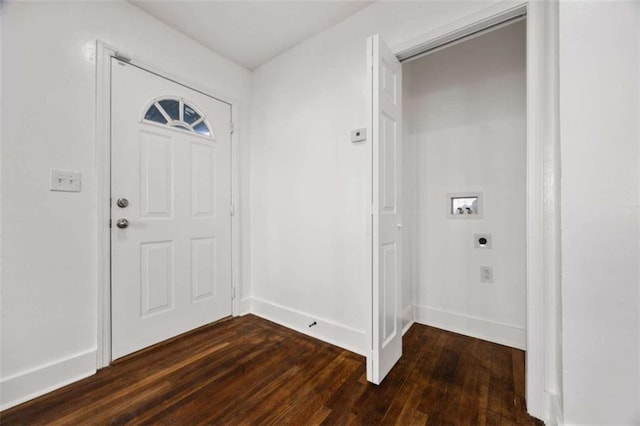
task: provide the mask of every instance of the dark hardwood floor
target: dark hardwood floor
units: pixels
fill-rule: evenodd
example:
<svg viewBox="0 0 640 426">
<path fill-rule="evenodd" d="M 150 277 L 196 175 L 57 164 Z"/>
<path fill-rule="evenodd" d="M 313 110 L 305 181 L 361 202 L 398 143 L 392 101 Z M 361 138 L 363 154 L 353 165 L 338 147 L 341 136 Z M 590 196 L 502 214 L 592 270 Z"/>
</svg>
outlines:
<svg viewBox="0 0 640 426">
<path fill-rule="evenodd" d="M 404 337 L 403 357 L 379 387 L 368 383 L 365 377 L 365 361 L 363 357 L 311 338 L 251 315 L 212 324 L 130 356 L 88 378 L 1 413 L 0 423 L 4 425 L 23 424 L 160 424 L 183 425 L 206 424 L 288 424 L 305 425 L 317 424 L 482 425 L 541 424 L 526 413 L 524 397 L 524 355 L 522 351 L 421 325 L 413 325 Z"/>
</svg>

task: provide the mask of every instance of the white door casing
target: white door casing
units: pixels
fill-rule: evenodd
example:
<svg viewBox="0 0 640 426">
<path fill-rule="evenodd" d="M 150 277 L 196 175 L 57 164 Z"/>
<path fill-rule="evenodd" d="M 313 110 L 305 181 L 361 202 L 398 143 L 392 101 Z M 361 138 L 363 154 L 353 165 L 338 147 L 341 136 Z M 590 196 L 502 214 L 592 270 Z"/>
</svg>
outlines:
<svg viewBox="0 0 640 426">
<path fill-rule="evenodd" d="M 372 64 L 371 80 L 372 100 L 372 265 L 372 361 L 366 364 L 371 371 L 366 375 L 371 382 L 379 385 L 402 355 L 402 336 L 400 310 L 401 260 L 401 189 L 400 180 L 402 100 L 402 66 L 391 50 L 377 34 L 369 39 Z"/>
<path fill-rule="evenodd" d="M 112 360 L 231 314 L 231 136 L 231 106 L 226 103 L 114 58 L 111 62 L 111 118 L 111 172 L 112 346 Z M 194 106 L 207 120 L 212 133 L 210 137 L 142 120 L 146 109 L 153 100 L 162 97 L 172 97 Z M 117 220 L 122 218 L 130 221 L 126 230 L 116 227 Z M 130 203 L 123 209 L 117 205 L 118 198 L 126 198 Z"/>
</svg>

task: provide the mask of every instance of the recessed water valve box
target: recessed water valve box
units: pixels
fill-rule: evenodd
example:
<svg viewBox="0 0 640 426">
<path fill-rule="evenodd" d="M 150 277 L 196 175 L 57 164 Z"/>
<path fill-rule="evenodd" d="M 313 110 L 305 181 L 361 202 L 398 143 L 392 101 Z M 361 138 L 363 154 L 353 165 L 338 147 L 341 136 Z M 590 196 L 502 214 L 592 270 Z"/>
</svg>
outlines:
<svg viewBox="0 0 640 426">
<path fill-rule="evenodd" d="M 477 248 L 491 249 L 492 247 L 492 238 L 491 234 L 474 234 L 474 247 Z"/>
<path fill-rule="evenodd" d="M 482 219 L 483 210 L 482 193 L 478 192 L 465 192 L 463 193 L 451 193 L 447 194 L 447 215 L 449 219 Z"/>
</svg>

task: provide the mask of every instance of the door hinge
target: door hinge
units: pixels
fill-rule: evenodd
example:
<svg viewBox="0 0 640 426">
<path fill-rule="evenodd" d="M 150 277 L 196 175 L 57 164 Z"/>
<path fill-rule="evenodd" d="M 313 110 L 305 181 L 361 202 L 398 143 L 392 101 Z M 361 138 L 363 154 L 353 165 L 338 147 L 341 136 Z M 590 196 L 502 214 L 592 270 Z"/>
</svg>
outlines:
<svg viewBox="0 0 640 426">
<path fill-rule="evenodd" d="M 128 56 L 121 52 L 115 52 L 114 57 L 118 60 L 122 62 L 128 63 L 131 62 L 131 57 Z"/>
<path fill-rule="evenodd" d="M 233 299 L 237 298 L 236 297 L 236 287 L 234 286 L 232 286 L 231 297 Z"/>
<path fill-rule="evenodd" d="M 230 214 L 231 216 L 235 216 L 235 205 L 233 204 L 231 204 L 230 209 Z"/>
<path fill-rule="evenodd" d="M 231 134 L 234 134 L 235 130 L 235 127 L 234 122 L 231 122 L 230 125 L 230 130 Z"/>
</svg>

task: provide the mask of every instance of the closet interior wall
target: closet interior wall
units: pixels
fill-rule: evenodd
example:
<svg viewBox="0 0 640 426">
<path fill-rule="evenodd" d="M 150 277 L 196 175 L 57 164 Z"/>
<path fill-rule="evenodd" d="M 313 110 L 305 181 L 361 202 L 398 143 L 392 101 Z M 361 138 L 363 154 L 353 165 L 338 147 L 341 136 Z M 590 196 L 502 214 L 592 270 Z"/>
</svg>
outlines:
<svg viewBox="0 0 640 426">
<path fill-rule="evenodd" d="M 409 318 L 412 308 L 415 321 L 523 349 L 525 345 L 526 305 L 525 295 L 526 203 L 526 24 L 523 20 L 441 50 L 404 64 L 403 191 L 404 195 L 403 272 L 403 315 Z M 483 211 L 481 218 L 452 219 L 447 214 L 447 194 L 476 191 L 482 194 Z M 474 247 L 474 234 L 492 234 L 491 249 Z M 481 266 L 493 269 L 493 283 L 481 283 Z"/>
</svg>

